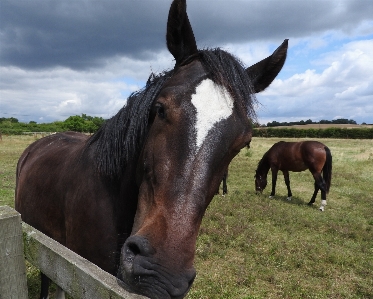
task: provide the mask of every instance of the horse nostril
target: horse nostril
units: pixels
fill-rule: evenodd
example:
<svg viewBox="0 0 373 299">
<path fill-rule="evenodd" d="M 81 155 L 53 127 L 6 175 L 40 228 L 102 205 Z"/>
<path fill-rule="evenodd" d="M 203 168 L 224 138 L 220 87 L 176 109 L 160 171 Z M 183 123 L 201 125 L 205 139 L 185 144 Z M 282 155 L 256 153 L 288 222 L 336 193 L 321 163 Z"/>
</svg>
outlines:
<svg viewBox="0 0 373 299">
<path fill-rule="evenodd" d="M 123 251 L 122 252 L 125 258 L 125 259 L 129 260 L 134 258 L 135 256 L 139 255 L 148 256 L 153 255 L 154 251 L 148 240 L 145 237 L 134 235 L 127 239 L 123 247 Z"/>
<path fill-rule="evenodd" d="M 134 254 L 132 255 L 137 255 L 141 252 L 137 244 L 133 243 L 129 243 L 128 245 L 127 243 L 127 247 L 126 249 L 127 253 Z"/>
</svg>

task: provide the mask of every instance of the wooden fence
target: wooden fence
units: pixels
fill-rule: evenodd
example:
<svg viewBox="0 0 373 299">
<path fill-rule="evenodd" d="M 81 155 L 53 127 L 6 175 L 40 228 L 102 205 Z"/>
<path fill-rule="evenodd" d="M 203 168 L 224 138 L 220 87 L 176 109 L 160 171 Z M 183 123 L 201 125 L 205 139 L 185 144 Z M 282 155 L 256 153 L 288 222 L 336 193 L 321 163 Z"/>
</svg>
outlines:
<svg viewBox="0 0 373 299">
<path fill-rule="evenodd" d="M 145 299 L 145 297 L 127 292 L 123 289 L 122 282 L 93 264 L 73 252 L 25 223 L 22 223 L 20 214 L 13 209 L 7 206 L 0 206 L 0 299 L 28 299 L 25 260 L 25 258 L 33 265 L 38 268 L 73 298 L 92 299 Z"/>
<path fill-rule="evenodd" d="M 39 134 L 40 136 L 40 138 L 50 135 L 56 134 L 56 132 L 22 132 L 23 135 L 30 135 L 36 138 L 38 137 Z"/>
</svg>

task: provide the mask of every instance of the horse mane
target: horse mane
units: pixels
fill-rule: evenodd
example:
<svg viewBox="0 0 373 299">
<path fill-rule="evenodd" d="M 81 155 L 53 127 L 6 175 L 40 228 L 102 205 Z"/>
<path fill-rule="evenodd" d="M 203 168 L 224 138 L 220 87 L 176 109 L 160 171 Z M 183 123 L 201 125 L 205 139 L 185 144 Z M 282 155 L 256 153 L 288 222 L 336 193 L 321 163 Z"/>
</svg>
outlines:
<svg viewBox="0 0 373 299">
<path fill-rule="evenodd" d="M 268 158 L 268 150 L 263 156 L 261 160 L 258 163 L 258 165 L 256 171 L 255 177 L 257 176 L 258 172 L 265 171 L 263 172 L 267 173 L 270 167 L 270 164 Z"/>
<path fill-rule="evenodd" d="M 155 99 L 165 83 L 173 74 L 175 70 L 171 70 L 155 75 L 153 72 L 149 77 L 146 86 L 137 92 L 131 94 L 127 100 L 127 104 L 114 116 L 105 122 L 99 129 L 87 142 L 85 149 L 93 148 L 93 155 L 96 166 L 100 173 L 113 178 L 119 178 L 127 164 L 138 159 L 140 153 L 148 131 L 150 110 Z M 198 55 L 201 62 L 210 79 L 216 83 L 225 86 L 235 100 L 235 104 L 242 107 L 250 119 L 256 119 L 256 115 L 254 109 L 256 102 L 255 93 L 250 78 L 242 64 L 237 58 L 227 52 L 217 48 L 210 50 L 199 50 Z"/>
<path fill-rule="evenodd" d="M 144 88 L 130 95 L 125 106 L 114 116 L 106 121 L 88 141 L 85 150 L 95 145 L 94 150 L 94 160 L 99 172 L 111 177 L 118 177 L 122 172 L 125 165 L 139 155 L 140 146 L 143 144 L 147 133 L 148 120 L 152 103 L 160 91 L 165 81 L 171 77 L 173 71 L 169 71 L 157 75 L 151 73 Z"/>
</svg>

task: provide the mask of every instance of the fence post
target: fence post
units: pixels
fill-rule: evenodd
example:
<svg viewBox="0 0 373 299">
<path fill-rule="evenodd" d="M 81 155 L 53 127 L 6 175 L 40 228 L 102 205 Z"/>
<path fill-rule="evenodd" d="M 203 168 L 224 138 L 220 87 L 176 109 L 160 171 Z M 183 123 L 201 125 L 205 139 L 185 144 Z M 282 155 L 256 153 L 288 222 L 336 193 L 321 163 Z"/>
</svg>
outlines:
<svg viewBox="0 0 373 299">
<path fill-rule="evenodd" d="M 26 272 L 25 261 L 23 250 L 23 235 L 22 231 L 21 218 L 19 213 L 13 209 L 7 206 L 0 206 L 0 299 L 27 299 L 28 297 Z"/>
</svg>

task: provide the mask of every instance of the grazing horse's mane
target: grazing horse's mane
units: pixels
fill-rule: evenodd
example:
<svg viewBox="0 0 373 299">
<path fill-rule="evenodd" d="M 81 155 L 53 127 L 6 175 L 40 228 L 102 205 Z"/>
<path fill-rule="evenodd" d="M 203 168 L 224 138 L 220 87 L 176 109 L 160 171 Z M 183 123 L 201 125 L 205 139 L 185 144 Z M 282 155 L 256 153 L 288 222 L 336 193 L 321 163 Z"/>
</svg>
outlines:
<svg viewBox="0 0 373 299">
<path fill-rule="evenodd" d="M 268 155 L 268 150 L 263 156 L 261 160 L 258 163 L 258 165 L 256 171 L 255 177 L 257 177 L 259 171 L 264 171 L 266 174 L 270 167 L 270 165 L 269 161 L 267 157 Z"/>
<path fill-rule="evenodd" d="M 125 106 L 114 116 L 105 122 L 101 127 L 88 141 L 85 149 L 93 148 L 96 166 L 99 172 L 104 175 L 115 178 L 119 178 L 128 162 L 138 158 L 148 130 L 148 126 L 149 116 L 152 104 L 162 88 L 164 84 L 173 74 L 175 70 L 170 70 L 157 75 L 151 74 L 144 88 L 130 95 Z M 235 105 L 240 105 L 246 113 L 248 118 L 256 120 L 256 115 L 254 109 L 256 102 L 255 93 L 251 83 L 251 80 L 242 63 L 237 58 L 220 48 L 212 49 L 198 50 L 198 56 L 209 78 L 219 85 L 225 86 L 235 100 Z"/>
</svg>

